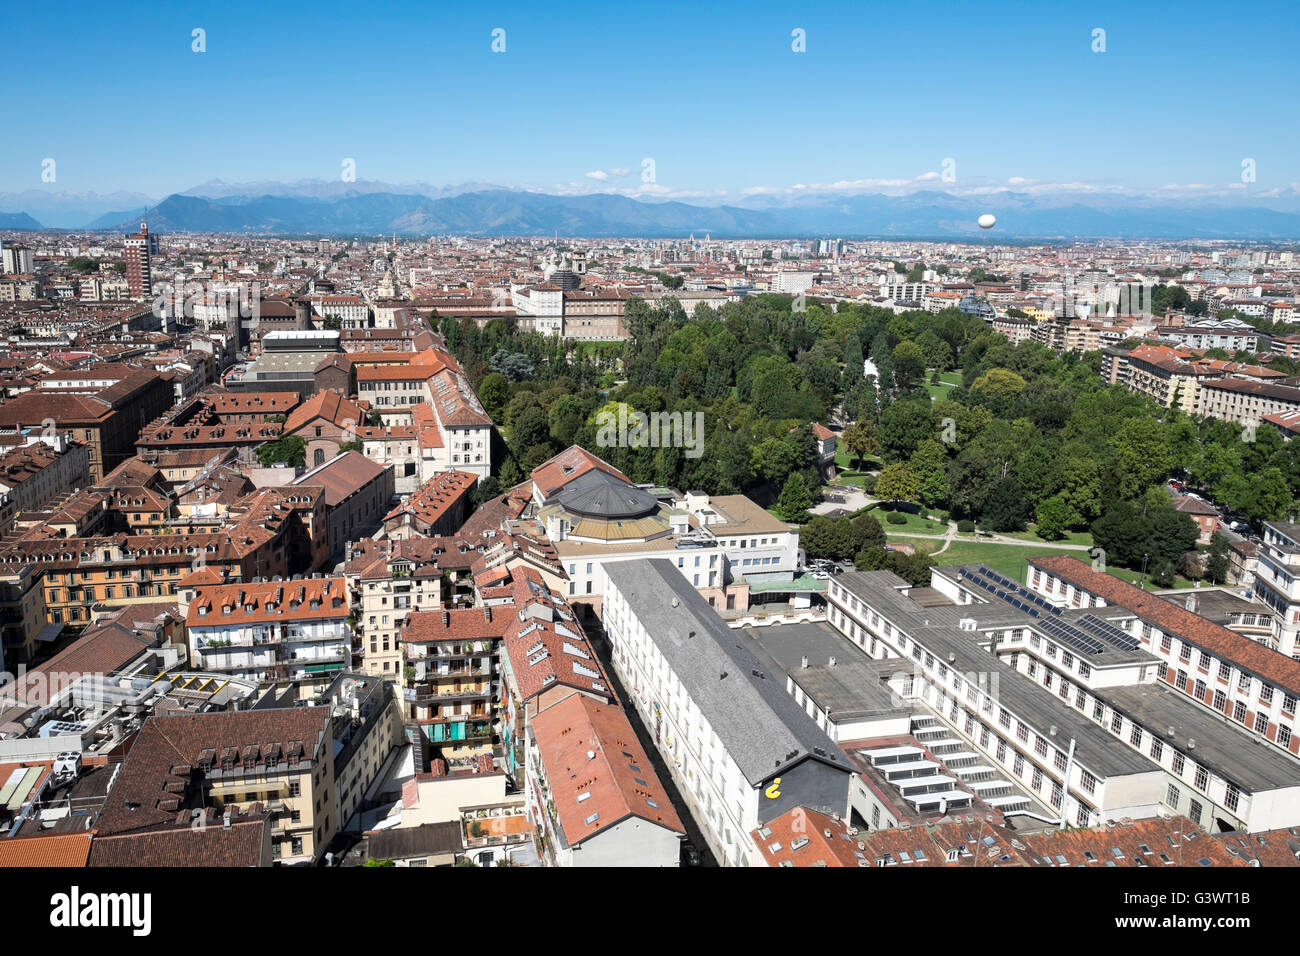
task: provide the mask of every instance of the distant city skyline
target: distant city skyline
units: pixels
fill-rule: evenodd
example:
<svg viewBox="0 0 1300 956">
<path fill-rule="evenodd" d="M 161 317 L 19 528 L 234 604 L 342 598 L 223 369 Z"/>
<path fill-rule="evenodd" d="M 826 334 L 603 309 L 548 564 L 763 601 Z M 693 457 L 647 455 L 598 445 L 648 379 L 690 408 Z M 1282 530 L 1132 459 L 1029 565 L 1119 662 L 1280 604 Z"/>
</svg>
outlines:
<svg viewBox="0 0 1300 956">
<path fill-rule="evenodd" d="M 762 2 L 731 12 L 672 2 L 641 6 L 500 4 L 487 11 L 413 8 L 386 12 L 329 2 L 291 10 L 237 2 L 206 12 L 74 6 L 96 28 L 70 31 L 53 45 L 36 17 L 8 25 L 7 65 L 20 99 L 38 108 L 75 108 L 75 122 L 41 122 L 0 156 L 0 193 L 138 193 L 155 200 L 215 179 L 228 183 L 339 181 L 349 159 L 357 180 L 445 185 L 483 183 L 564 195 L 599 192 L 709 204 L 820 193 L 905 192 L 934 187 L 957 195 L 1008 190 L 1045 195 L 1100 194 L 1277 199 L 1300 195 L 1300 132 L 1281 118 L 1294 83 L 1295 13 L 1280 1 L 1254 4 L 1247 18 L 1207 3 L 1156 5 L 1093 4 L 1085 10 L 931 4 L 922 19 L 911 9 L 867 10 L 845 2 L 808 7 Z"/>
</svg>

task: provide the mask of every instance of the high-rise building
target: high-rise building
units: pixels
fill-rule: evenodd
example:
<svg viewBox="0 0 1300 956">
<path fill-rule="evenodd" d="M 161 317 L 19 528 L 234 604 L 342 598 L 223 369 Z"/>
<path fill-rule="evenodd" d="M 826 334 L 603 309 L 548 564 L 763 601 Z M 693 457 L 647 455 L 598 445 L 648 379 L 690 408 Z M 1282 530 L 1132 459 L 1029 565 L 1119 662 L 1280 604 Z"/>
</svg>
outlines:
<svg viewBox="0 0 1300 956">
<path fill-rule="evenodd" d="M 33 255 L 31 250 L 21 245 L 13 245 L 0 247 L 0 270 L 3 274 L 16 275 L 30 275 L 33 270 Z"/>
<path fill-rule="evenodd" d="M 152 295 L 151 270 L 151 255 L 157 251 L 157 237 L 149 233 L 147 223 L 142 222 L 138 234 L 127 236 L 125 240 L 125 255 L 126 275 L 132 299 L 145 299 Z"/>
</svg>

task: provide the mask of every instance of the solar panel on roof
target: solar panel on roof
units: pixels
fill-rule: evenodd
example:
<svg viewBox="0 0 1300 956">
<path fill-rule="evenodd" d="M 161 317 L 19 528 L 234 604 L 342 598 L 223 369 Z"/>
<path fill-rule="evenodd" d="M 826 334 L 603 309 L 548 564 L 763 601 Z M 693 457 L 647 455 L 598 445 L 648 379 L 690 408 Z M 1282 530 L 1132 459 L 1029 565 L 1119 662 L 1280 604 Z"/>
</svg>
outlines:
<svg viewBox="0 0 1300 956">
<path fill-rule="evenodd" d="M 1104 638 L 1107 642 L 1120 649 L 1131 651 L 1141 649 L 1140 641 L 1110 622 L 1093 615 L 1085 615 L 1079 619 L 1079 624 L 1086 624 L 1088 629 Z"/>
<path fill-rule="evenodd" d="M 1104 645 L 1099 641 L 1089 636 L 1070 624 L 1062 620 L 1054 618 L 1046 618 L 1040 625 L 1041 629 L 1052 636 L 1088 654 L 1101 654 L 1104 650 Z"/>
</svg>

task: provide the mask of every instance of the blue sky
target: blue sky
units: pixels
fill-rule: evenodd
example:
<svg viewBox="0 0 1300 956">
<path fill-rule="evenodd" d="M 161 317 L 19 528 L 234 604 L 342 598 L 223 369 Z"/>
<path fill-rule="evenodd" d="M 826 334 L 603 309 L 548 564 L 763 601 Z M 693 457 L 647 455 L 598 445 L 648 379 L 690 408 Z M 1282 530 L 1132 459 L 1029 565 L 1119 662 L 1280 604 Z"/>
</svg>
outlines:
<svg viewBox="0 0 1300 956">
<path fill-rule="evenodd" d="M 0 190 L 137 191 L 157 197 L 216 178 L 231 182 L 339 178 L 343 158 L 354 158 L 358 179 L 443 184 L 484 181 L 571 193 L 604 189 L 715 202 L 800 186 L 871 191 L 939 186 L 943 159 L 955 159 L 956 188 L 1052 188 L 1081 182 L 1093 188 L 1218 190 L 1240 180 L 1243 157 L 1256 160 L 1255 193 L 1298 188 L 1300 131 L 1295 122 L 1297 7 L 1286 3 L 1013 4 L 1009 3 L 772 3 L 374 4 L 321 2 L 307 4 L 60 5 L 57 15 L 30 5 L 7 21 L 5 72 L 20 131 L 0 152 Z M 40 182 L 45 157 L 57 160 L 57 184 Z M 205 29 L 207 52 L 192 53 L 191 29 Z M 642 159 L 655 160 L 654 187 L 641 184 Z M 492 29 L 506 30 L 506 53 L 491 52 Z M 806 53 L 791 51 L 794 28 L 806 30 Z M 1106 53 L 1092 52 L 1094 28 L 1106 30 Z"/>
</svg>

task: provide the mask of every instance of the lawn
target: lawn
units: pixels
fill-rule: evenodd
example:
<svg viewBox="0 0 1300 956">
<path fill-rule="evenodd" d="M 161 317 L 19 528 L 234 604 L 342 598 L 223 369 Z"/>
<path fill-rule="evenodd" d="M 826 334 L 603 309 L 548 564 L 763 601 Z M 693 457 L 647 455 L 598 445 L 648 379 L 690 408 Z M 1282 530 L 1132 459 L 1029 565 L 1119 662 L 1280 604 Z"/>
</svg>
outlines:
<svg viewBox="0 0 1300 956">
<path fill-rule="evenodd" d="M 1087 531 L 1075 532 L 1067 532 L 1064 538 L 1054 542 L 1044 542 L 1035 532 L 1035 525 L 1031 523 L 1028 530 L 1023 532 L 999 532 L 1006 537 L 1046 544 L 1048 546 L 1060 544 L 1076 544 L 1091 547 L 1093 543 L 1091 533 Z"/>
<path fill-rule="evenodd" d="M 837 471 L 858 471 L 856 457 L 840 446 L 838 442 L 834 461 Z M 862 458 L 862 468 L 866 470 L 879 469 L 882 465 L 881 460 L 870 455 Z"/>
<path fill-rule="evenodd" d="M 940 385 L 931 384 L 929 380 L 932 370 L 927 370 L 925 386 L 932 399 L 936 401 L 945 399 L 950 391 L 961 384 L 961 373 L 951 372 L 940 373 Z"/>
<path fill-rule="evenodd" d="M 1091 561 L 1088 552 L 1072 549 L 1065 549 L 1045 543 L 1040 547 L 1029 547 L 993 542 L 969 541 L 958 539 L 946 550 L 934 558 L 939 565 L 953 565 L 981 563 L 1023 584 L 1027 578 L 1028 558 L 1065 552 L 1086 563 Z M 943 541 L 887 533 L 887 538 L 892 542 L 913 544 L 919 551 L 933 552 L 942 547 Z M 1136 585 L 1142 576 L 1141 572 L 1122 568 L 1107 568 L 1107 573 Z M 1195 586 L 1192 582 L 1180 576 L 1175 579 L 1175 589 L 1186 589 Z M 1146 590 L 1159 590 L 1152 585 L 1149 572 L 1145 580 Z M 888 532 L 892 526 L 885 526 Z"/>
<path fill-rule="evenodd" d="M 1133 584 L 1138 584 L 1143 578 L 1141 571 L 1115 567 L 1107 567 L 1107 573 Z M 1177 589 L 1189 589 L 1195 586 L 1194 582 L 1177 575 L 1173 587 Z M 1166 590 L 1156 586 L 1152 583 L 1149 568 L 1144 580 L 1145 589 L 1149 591 L 1156 590 Z"/>
<path fill-rule="evenodd" d="M 874 508 L 869 513 L 876 517 L 888 535 L 901 534 L 931 534 L 942 535 L 946 533 L 947 523 L 901 511 L 895 513 L 902 515 L 906 520 L 906 524 L 891 524 L 886 521 L 886 516 L 890 513 L 881 508 Z"/>
<path fill-rule="evenodd" d="M 842 485 L 850 485 L 860 489 L 863 488 L 866 475 L 857 473 L 847 474 L 842 472 L 837 475 L 832 483 L 825 487 L 832 488 L 837 484 Z"/>
<path fill-rule="evenodd" d="M 1032 557 L 1061 553 L 1065 550 L 1045 545 L 1041 548 L 1026 547 L 994 542 L 980 542 L 957 540 L 946 550 L 934 558 L 941 565 L 952 565 L 981 563 L 1019 582 L 1026 581 L 1027 560 Z M 890 540 L 900 543 L 910 543 L 920 551 L 934 552 L 943 545 L 943 541 L 902 536 L 889 535 Z M 1086 557 L 1086 552 L 1072 551 L 1073 555 Z"/>
</svg>

